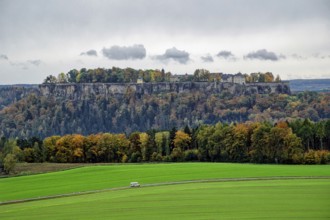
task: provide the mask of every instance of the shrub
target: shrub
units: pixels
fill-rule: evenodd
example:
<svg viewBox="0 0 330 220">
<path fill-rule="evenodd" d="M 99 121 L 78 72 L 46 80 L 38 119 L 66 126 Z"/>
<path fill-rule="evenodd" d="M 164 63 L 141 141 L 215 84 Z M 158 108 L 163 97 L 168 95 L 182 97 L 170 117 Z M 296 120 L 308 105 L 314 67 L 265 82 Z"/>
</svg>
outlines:
<svg viewBox="0 0 330 220">
<path fill-rule="evenodd" d="M 122 158 L 121 162 L 124 163 L 126 163 L 128 161 L 128 157 L 125 153 L 122 157 Z"/>
<path fill-rule="evenodd" d="M 196 149 L 192 150 L 188 150 L 184 152 L 184 161 L 198 161 L 199 159 L 199 151 Z"/>
<path fill-rule="evenodd" d="M 299 152 L 300 153 L 296 153 L 292 155 L 292 163 L 295 164 L 302 164 L 304 161 L 304 154 Z"/>
<path fill-rule="evenodd" d="M 151 161 L 162 161 L 163 159 L 163 157 L 161 156 L 162 155 L 156 152 L 152 152 L 154 153 L 151 155 Z"/>
<path fill-rule="evenodd" d="M 317 164 L 327 164 L 329 162 L 328 159 L 329 152 L 325 150 L 319 150 L 321 151 L 316 151 L 315 154 L 315 160 Z"/>
<path fill-rule="evenodd" d="M 175 147 L 172 152 L 171 155 L 172 161 L 182 161 L 183 159 L 183 153 L 181 149 L 182 148 L 179 148 Z"/>
<path fill-rule="evenodd" d="M 315 158 L 315 152 L 314 150 L 310 150 L 304 154 L 304 163 L 307 164 L 314 164 L 316 163 Z"/>
<path fill-rule="evenodd" d="M 172 160 L 171 161 L 171 156 L 167 155 L 163 157 L 163 162 L 171 162 Z"/>
<path fill-rule="evenodd" d="M 329 158 L 330 152 L 325 150 L 313 151 L 315 150 L 310 150 L 304 154 L 304 163 L 307 164 L 326 164 L 330 161 Z"/>
<path fill-rule="evenodd" d="M 137 162 L 141 162 L 142 158 L 142 156 L 140 152 L 135 152 L 133 153 L 132 154 L 130 160 L 130 162 L 134 162 L 133 163 Z"/>
<path fill-rule="evenodd" d="M 4 171 L 8 174 L 12 173 L 13 172 L 16 165 L 16 158 L 14 154 L 7 154 L 6 157 L 5 157 L 3 162 L 4 166 Z"/>
<path fill-rule="evenodd" d="M 162 161 L 163 158 L 161 154 L 157 154 L 156 159 L 156 161 Z"/>
</svg>

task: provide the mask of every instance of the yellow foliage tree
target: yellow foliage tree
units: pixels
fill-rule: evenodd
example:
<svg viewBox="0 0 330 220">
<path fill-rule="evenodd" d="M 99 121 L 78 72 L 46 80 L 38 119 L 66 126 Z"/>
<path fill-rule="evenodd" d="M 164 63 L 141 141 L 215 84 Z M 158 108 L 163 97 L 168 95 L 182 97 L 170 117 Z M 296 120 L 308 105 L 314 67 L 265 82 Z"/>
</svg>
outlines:
<svg viewBox="0 0 330 220">
<path fill-rule="evenodd" d="M 189 146 L 191 142 L 191 137 L 189 135 L 182 131 L 177 131 L 174 139 L 174 146 L 175 148 L 179 148 L 183 150 L 189 149 Z"/>
</svg>

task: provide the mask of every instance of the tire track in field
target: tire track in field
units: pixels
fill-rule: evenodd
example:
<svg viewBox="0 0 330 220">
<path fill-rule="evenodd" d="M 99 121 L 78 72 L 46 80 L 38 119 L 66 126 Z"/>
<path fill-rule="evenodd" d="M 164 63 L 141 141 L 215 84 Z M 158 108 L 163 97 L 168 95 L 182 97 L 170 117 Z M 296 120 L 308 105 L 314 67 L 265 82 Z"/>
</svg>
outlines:
<svg viewBox="0 0 330 220">
<path fill-rule="evenodd" d="M 255 181 L 259 181 L 282 180 L 289 180 L 312 179 L 330 179 L 330 176 L 302 176 L 298 177 L 292 176 L 278 176 L 276 177 L 257 177 L 235 178 L 222 178 L 210 179 L 190 180 L 178 181 L 158 183 L 146 184 L 141 184 L 141 188 L 147 187 L 151 187 L 171 185 L 187 184 L 194 183 L 201 183 L 224 182 L 234 182 Z M 51 199 L 68 197 L 99 193 L 111 191 L 125 190 L 134 188 L 127 186 L 123 187 L 108 188 L 97 190 L 92 190 L 79 192 L 75 192 L 48 196 L 44 196 L 32 198 L 16 200 L 12 200 L 1 202 L 0 201 L 0 205 L 7 205 L 21 203 L 36 201 L 46 200 Z"/>
</svg>

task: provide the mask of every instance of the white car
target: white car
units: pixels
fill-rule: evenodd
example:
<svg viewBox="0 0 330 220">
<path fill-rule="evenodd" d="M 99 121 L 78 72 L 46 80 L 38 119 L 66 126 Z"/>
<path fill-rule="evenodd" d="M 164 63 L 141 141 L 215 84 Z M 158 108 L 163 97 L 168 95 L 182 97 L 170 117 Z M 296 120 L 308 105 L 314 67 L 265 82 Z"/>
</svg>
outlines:
<svg viewBox="0 0 330 220">
<path fill-rule="evenodd" d="M 137 182 L 131 182 L 130 185 L 130 187 L 140 187 L 140 184 Z"/>
</svg>

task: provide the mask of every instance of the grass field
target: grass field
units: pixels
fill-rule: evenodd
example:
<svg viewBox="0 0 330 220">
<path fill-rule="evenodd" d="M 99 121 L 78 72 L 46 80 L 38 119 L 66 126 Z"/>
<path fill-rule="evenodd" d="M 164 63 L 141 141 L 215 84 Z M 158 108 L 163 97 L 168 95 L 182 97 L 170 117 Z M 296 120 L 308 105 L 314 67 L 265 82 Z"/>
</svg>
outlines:
<svg viewBox="0 0 330 220">
<path fill-rule="evenodd" d="M 109 191 L 98 193 L 37 201 L 3 205 L 0 206 L 0 219 L 122 219 L 170 219 L 208 219 L 231 218 L 269 218 L 278 219 L 289 218 L 302 219 L 330 218 L 330 179 L 304 179 L 302 180 L 282 180 L 194 183 L 175 185 L 168 185 Z M 142 184 L 178 181 L 229 178 L 288 176 L 330 176 L 330 166 L 299 166 L 205 163 L 118 165 L 85 167 L 58 172 L 0 179 L 0 201 L 6 201 L 67 193 L 126 186 L 132 181 L 138 181 Z"/>
</svg>

